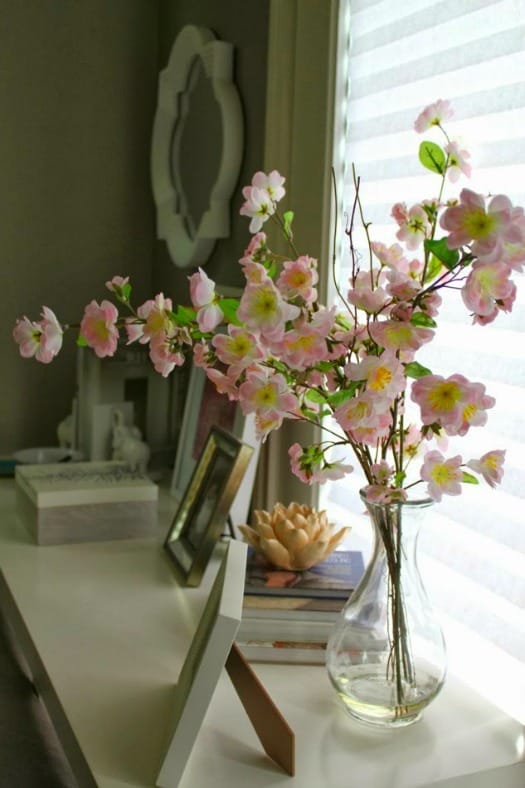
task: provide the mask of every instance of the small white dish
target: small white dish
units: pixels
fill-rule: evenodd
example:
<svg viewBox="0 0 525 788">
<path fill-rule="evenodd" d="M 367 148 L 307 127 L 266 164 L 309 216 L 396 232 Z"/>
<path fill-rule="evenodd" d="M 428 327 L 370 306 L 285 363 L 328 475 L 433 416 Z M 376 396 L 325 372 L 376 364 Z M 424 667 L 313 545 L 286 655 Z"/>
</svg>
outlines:
<svg viewBox="0 0 525 788">
<path fill-rule="evenodd" d="M 82 453 L 73 449 L 57 447 L 38 447 L 25 449 L 18 451 L 13 454 L 14 459 L 19 463 L 24 464 L 40 464 L 70 462 L 77 462 L 83 459 Z"/>
</svg>

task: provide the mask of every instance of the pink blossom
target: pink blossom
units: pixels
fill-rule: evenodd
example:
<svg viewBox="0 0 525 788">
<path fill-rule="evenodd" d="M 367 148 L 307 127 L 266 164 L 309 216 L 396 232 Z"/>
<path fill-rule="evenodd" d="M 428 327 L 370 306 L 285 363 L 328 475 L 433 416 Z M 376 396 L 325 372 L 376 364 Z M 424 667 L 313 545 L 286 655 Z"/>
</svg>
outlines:
<svg viewBox="0 0 525 788">
<path fill-rule="evenodd" d="M 272 281 L 268 279 L 259 285 L 248 283 L 241 297 L 238 310 L 238 317 L 246 326 L 249 330 L 259 332 L 269 338 L 278 340 L 284 333 L 286 321 L 295 319 L 300 313 L 299 308 L 288 303 L 284 300 Z"/>
<path fill-rule="evenodd" d="M 251 221 L 249 226 L 250 232 L 255 233 L 259 231 L 264 223 L 275 211 L 275 206 L 273 201 L 267 190 L 251 186 L 247 186 L 243 188 L 242 193 L 246 201 L 240 208 L 240 214 L 251 217 Z"/>
<path fill-rule="evenodd" d="M 93 348 L 97 356 L 101 358 L 114 355 L 116 351 L 119 337 L 119 333 L 116 324 L 118 317 L 118 312 L 115 306 L 107 300 L 103 300 L 100 305 L 93 299 L 85 308 L 84 314 L 80 326 L 80 334 L 86 341 L 89 346 Z"/>
<path fill-rule="evenodd" d="M 391 296 L 404 301 L 409 300 L 415 297 L 421 289 L 419 283 L 405 273 L 395 269 L 387 271 L 387 276 L 388 284 L 386 288 L 387 293 Z"/>
<path fill-rule="evenodd" d="M 436 292 L 432 292 L 425 295 L 421 302 L 421 306 L 423 311 L 428 315 L 432 317 L 436 317 L 442 304 L 442 299 L 440 295 Z"/>
<path fill-rule="evenodd" d="M 137 308 L 137 317 L 130 317 L 125 319 L 125 329 L 127 334 L 128 340 L 127 344 L 130 344 L 138 340 L 142 344 L 146 344 L 149 340 L 150 337 L 145 335 L 144 331 L 147 318 L 155 305 L 154 301 L 150 299 Z M 164 323 L 161 330 L 165 329 Z"/>
<path fill-rule="evenodd" d="M 408 263 L 404 255 L 402 247 L 397 243 L 388 247 L 384 244 L 380 242 L 371 242 L 371 249 L 382 265 L 392 269 L 396 269 L 405 272 L 407 269 Z M 406 212 L 401 209 L 400 220 L 404 221 L 406 217 Z M 397 204 L 399 207 L 401 204 Z"/>
<path fill-rule="evenodd" d="M 329 350 L 326 341 L 326 335 L 321 333 L 312 323 L 304 323 L 299 327 L 286 332 L 279 343 L 277 355 L 286 363 L 294 369 L 303 370 L 329 358 Z"/>
<path fill-rule="evenodd" d="M 282 374 L 273 372 L 266 368 L 260 367 L 256 369 L 251 369 L 247 371 L 245 382 L 240 385 L 239 396 L 241 407 L 244 413 L 256 412 L 262 414 L 269 411 L 286 417 L 297 413 L 297 401 L 286 380 Z"/>
<path fill-rule="evenodd" d="M 467 150 L 460 149 L 457 142 L 452 141 L 445 146 L 445 150 L 448 155 L 447 170 L 447 176 L 451 182 L 457 182 L 462 173 L 468 177 L 471 175 L 471 167 L 466 160 L 470 158 L 470 154 Z"/>
<path fill-rule="evenodd" d="M 350 380 L 360 380 L 366 382 L 366 390 L 391 399 L 404 390 L 406 385 L 406 380 L 403 366 L 394 353 L 386 351 L 380 356 L 367 356 L 359 363 L 350 363 L 345 368 L 345 373 Z"/>
<path fill-rule="evenodd" d="M 348 292 L 347 297 L 348 301 L 359 309 L 371 314 L 375 314 L 381 310 L 389 299 L 387 293 L 380 287 L 371 288 L 370 273 L 363 271 L 357 274 L 354 278 L 352 289 Z"/>
<path fill-rule="evenodd" d="M 18 345 L 21 356 L 26 358 L 34 356 L 40 363 L 50 363 L 60 350 L 62 346 L 63 330 L 54 313 L 49 307 L 42 306 L 42 320 L 38 322 L 31 322 L 27 317 L 17 320 L 13 333 L 13 338 Z"/>
<path fill-rule="evenodd" d="M 285 179 L 277 170 L 273 170 L 268 174 L 258 171 L 252 178 L 252 185 L 262 189 L 266 189 L 274 201 L 274 202 L 278 202 L 285 196 L 285 190 L 283 186 Z"/>
<path fill-rule="evenodd" d="M 318 282 L 317 261 L 313 258 L 306 256 L 300 256 L 297 260 L 285 262 L 276 284 L 283 296 L 288 299 L 292 299 L 298 296 L 303 299 L 306 304 L 311 305 L 317 298 L 317 291 L 314 286 Z"/>
<path fill-rule="evenodd" d="M 472 265 L 466 281 L 461 293 L 465 305 L 477 316 L 484 318 L 495 317 L 500 308 L 510 312 L 516 293 L 516 286 L 510 279 L 511 269 L 505 264 L 500 262 L 490 263 L 482 263 L 476 260 Z"/>
<path fill-rule="evenodd" d="M 432 339 L 434 335 L 434 330 L 427 328 L 414 326 L 409 321 L 388 320 L 384 321 L 374 321 L 370 323 L 369 328 L 370 335 L 375 342 L 386 349 L 393 350 L 417 350 L 424 344 Z"/>
<path fill-rule="evenodd" d="M 373 484 L 367 486 L 362 489 L 365 498 L 369 503 L 378 504 L 389 504 L 401 502 L 407 500 L 407 494 L 405 490 L 398 488 L 390 488 L 380 484 Z"/>
<path fill-rule="evenodd" d="M 370 392 L 364 393 L 352 398 L 335 409 L 334 417 L 343 430 L 349 434 L 356 442 L 373 445 L 382 438 L 387 436 L 392 424 L 390 409 L 391 399 L 386 397 L 382 397 Z"/>
<path fill-rule="evenodd" d="M 208 367 L 206 370 L 206 375 L 214 384 L 219 393 L 227 395 L 229 400 L 236 401 L 239 399 L 239 390 L 236 383 L 237 375 L 233 373 L 231 367 L 226 374 L 213 367 Z"/>
<path fill-rule="evenodd" d="M 426 454 L 423 466 L 421 467 L 420 474 L 422 479 L 428 482 L 427 490 L 430 497 L 436 501 L 440 501 L 443 494 L 458 495 L 461 493 L 461 489 L 462 473 L 461 468 L 462 460 L 460 455 L 447 459 L 438 451 L 431 451 Z"/>
<path fill-rule="evenodd" d="M 300 444 L 294 443 L 289 449 L 290 465 L 292 472 L 303 482 L 309 484 L 318 483 L 322 484 L 328 480 L 336 480 L 342 478 L 347 474 L 353 471 L 353 467 L 348 464 L 344 464 L 340 461 L 330 462 L 326 461 L 320 453 L 312 456 L 308 449 L 304 450 Z"/>
<path fill-rule="evenodd" d="M 252 237 L 246 249 L 245 249 L 243 257 L 238 262 L 243 266 L 251 262 L 259 262 L 264 257 L 267 250 L 267 238 L 265 232 L 259 232 L 252 236 Z"/>
<path fill-rule="evenodd" d="M 188 277 L 190 289 L 190 298 L 193 306 L 197 309 L 212 303 L 215 297 L 215 282 L 209 278 L 205 272 L 199 267 L 197 272 Z"/>
<path fill-rule="evenodd" d="M 523 207 L 513 207 L 511 214 L 511 221 L 514 231 L 521 234 L 521 240 L 512 242 L 504 242 L 503 247 L 503 253 L 501 258 L 501 262 L 505 262 L 509 267 L 516 271 L 522 271 L 525 260 L 525 216 Z"/>
<path fill-rule="evenodd" d="M 117 295 L 119 295 L 122 293 L 122 289 L 129 283 L 129 277 L 123 277 L 116 275 L 110 280 L 105 283 L 106 288 Z"/>
<path fill-rule="evenodd" d="M 19 346 L 20 355 L 25 358 L 29 358 L 35 355 L 40 346 L 41 329 L 39 323 L 31 321 L 26 316 L 16 320 L 16 324 L 13 330 L 13 337 L 15 341 Z"/>
<path fill-rule="evenodd" d="M 272 281 L 267 272 L 266 268 L 260 263 L 249 261 L 243 265 L 243 271 L 247 284 L 256 285 L 271 283 Z"/>
<path fill-rule="evenodd" d="M 437 423 L 451 435 L 460 434 L 465 434 L 471 424 L 484 423 L 485 417 L 482 411 L 494 405 L 494 399 L 486 395 L 483 384 L 470 382 L 463 375 L 455 374 L 446 379 L 438 375 L 426 375 L 413 382 L 411 398 L 420 406 L 422 424 L 427 425 Z"/>
<path fill-rule="evenodd" d="M 256 439 L 261 442 L 264 443 L 271 432 L 280 428 L 283 422 L 283 416 L 273 411 L 266 411 L 263 413 L 255 413 Z"/>
<path fill-rule="evenodd" d="M 430 234 L 431 228 L 427 214 L 422 206 L 417 204 L 407 210 L 406 205 L 399 203 L 393 206 L 391 215 L 399 225 L 399 230 L 396 234 L 396 237 L 405 244 L 408 249 L 413 250 L 418 248 Z"/>
<path fill-rule="evenodd" d="M 138 308 L 137 314 L 145 320 L 143 331 L 143 335 L 140 341 L 144 343 L 152 339 L 158 334 L 163 336 L 170 332 L 172 325 L 169 317 L 169 313 L 172 309 L 172 302 L 170 298 L 165 298 L 162 292 L 155 296 L 154 300 L 148 300 Z"/>
<path fill-rule="evenodd" d="M 471 460 L 465 464 L 477 473 L 481 474 L 485 481 L 492 487 L 494 487 L 501 482 L 503 475 L 503 465 L 505 458 L 506 450 L 493 450 L 484 454 L 478 459 Z"/>
<path fill-rule="evenodd" d="M 197 322 L 201 331 L 205 333 L 211 332 L 222 322 L 224 315 L 217 302 L 217 298 L 215 292 L 215 284 L 199 266 L 198 271 L 189 277 L 190 287 L 190 296 L 193 306 L 198 310 L 196 316 Z"/>
<path fill-rule="evenodd" d="M 196 342 L 193 346 L 193 362 L 195 366 L 206 369 L 212 362 L 211 356 L 212 356 L 209 346 L 205 341 L 201 340 L 200 342 Z"/>
<path fill-rule="evenodd" d="M 335 318 L 335 308 L 331 309 L 320 308 L 312 317 L 310 321 L 299 319 L 295 321 L 293 329 L 286 332 L 278 343 L 274 343 L 272 347 L 273 353 L 295 369 L 305 369 L 330 358 L 330 349 L 326 340 L 333 327 Z"/>
<path fill-rule="evenodd" d="M 435 102 L 427 106 L 418 116 L 414 124 L 414 128 L 416 132 L 421 133 L 433 126 L 437 126 L 441 125 L 442 121 L 450 119 L 454 114 L 449 101 L 440 99 Z"/>
<path fill-rule="evenodd" d="M 262 360 L 265 354 L 256 336 L 245 328 L 229 324 L 227 334 L 216 334 L 211 341 L 213 346 L 220 361 L 227 365 L 234 365 L 236 369 L 240 370 L 248 366 L 254 362 Z"/>
<path fill-rule="evenodd" d="M 506 196 L 500 195 L 493 197 L 486 210 L 484 197 L 468 189 L 463 189 L 460 194 L 460 204 L 447 208 L 441 217 L 440 222 L 441 226 L 450 233 L 447 239 L 447 244 L 451 249 L 459 248 L 470 243 L 473 254 L 487 262 L 497 261 L 503 252 L 505 242 L 513 243 L 520 242 L 522 238 L 520 230 L 512 221 L 512 204 Z"/>
<path fill-rule="evenodd" d="M 392 477 L 394 473 L 394 468 L 390 465 L 384 460 L 379 462 L 372 464 L 371 469 L 373 476 L 377 483 L 384 484 L 388 482 Z"/>
<path fill-rule="evenodd" d="M 456 426 L 447 428 L 448 435 L 456 435 L 464 436 L 471 426 L 483 426 L 487 421 L 487 415 L 486 410 L 495 406 L 495 398 L 486 394 L 485 386 L 481 383 L 470 382 L 463 378 L 464 384 L 464 396 L 462 404 L 462 422 Z M 456 375 L 456 379 L 464 376 Z"/>
<path fill-rule="evenodd" d="M 149 349 L 149 355 L 156 371 L 164 377 L 168 376 L 176 366 L 182 366 L 185 360 L 184 355 L 178 350 L 172 349 L 172 344 L 171 339 L 166 332 L 159 331 L 152 336 Z"/>
</svg>

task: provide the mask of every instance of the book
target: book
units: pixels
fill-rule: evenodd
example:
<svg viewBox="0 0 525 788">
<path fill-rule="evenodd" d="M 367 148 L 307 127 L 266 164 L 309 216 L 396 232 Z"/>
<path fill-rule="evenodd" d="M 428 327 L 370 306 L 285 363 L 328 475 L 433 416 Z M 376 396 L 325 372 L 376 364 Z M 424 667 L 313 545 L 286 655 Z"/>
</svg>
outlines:
<svg viewBox="0 0 525 788">
<path fill-rule="evenodd" d="M 362 553 L 358 551 L 346 550 L 336 550 L 324 561 L 302 571 L 291 571 L 278 569 L 267 563 L 261 555 L 252 550 L 248 553 L 244 595 L 267 595 L 281 597 L 298 597 L 340 599 L 346 600 L 363 575 L 364 565 Z"/>
<path fill-rule="evenodd" d="M 264 641 L 258 640 L 241 641 L 237 640 L 237 644 L 246 659 L 251 662 L 271 662 L 320 665 L 325 664 L 326 642 L 308 642 L 285 640 Z"/>
<path fill-rule="evenodd" d="M 292 618 L 296 620 L 320 621 L 335 620 L 343 607 L 348 597 L 329 598 L 323 597 L 282 596 L 259 594 L 245 594 L 243 601 L 243 617 L 253 619 L 279 619 L 288 620 Z"/>
<path fill-rule="evenodd" d="M 243 616 L 238 633 L 238 639 L 242 641 L 259 640 L 263 641 L 286 640 L 309 642 L 326 642 L 335 624 L 335 618 L 312 620 L 305 619 L 299 620 L 280 618 L 264 618 L 247 618 Z"/>
</svg>

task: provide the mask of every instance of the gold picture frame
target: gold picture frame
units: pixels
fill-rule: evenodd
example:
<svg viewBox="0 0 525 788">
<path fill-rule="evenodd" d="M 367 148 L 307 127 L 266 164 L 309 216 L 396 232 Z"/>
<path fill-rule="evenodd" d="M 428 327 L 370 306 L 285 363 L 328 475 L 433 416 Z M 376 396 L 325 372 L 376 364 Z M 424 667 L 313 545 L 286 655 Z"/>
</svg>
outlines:
<svg viewBox="0 0 525 788">
<path fill-rule="evenodd" d="M 178 575 L 184 585 L 191 586 L 199 585 L 215 545 L 221 536 L 233 502 L 247 468 L 254 449 L 218 427 L 212 427 L 207 438 L 189 482 L 178 507 L 164 543 L 165 548 L 172 560 Z"/>
</svg>

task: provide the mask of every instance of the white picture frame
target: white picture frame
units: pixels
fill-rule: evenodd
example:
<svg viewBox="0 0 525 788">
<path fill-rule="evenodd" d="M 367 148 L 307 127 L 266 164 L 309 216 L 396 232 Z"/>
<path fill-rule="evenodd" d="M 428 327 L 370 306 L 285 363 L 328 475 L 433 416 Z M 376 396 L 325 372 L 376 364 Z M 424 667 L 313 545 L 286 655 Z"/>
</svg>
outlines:
<svg viewBox="0 0 525 788">
<path fill-rule="evenodd" d="M 181 778 L 221 673 L 225 665 L 241 621 L 247 545 L 237 540 L 230 540 L 182 668 L 177 685 L 172 727 L 169 733 L 167 749 L 155 784 L 160 788 L 176 788 Z"/>
<path fill-rule="evenodd" d="M 247 523 L 249 508 L 257 466 L 260 444 L 256 437 L 255 420 L 252 414 L 245 416 L 238 403 L 229 400 L 227 396 L 219 393 L 202 368 L 193 366 L 190 374 L 181 427 L 176 453 L 171 486 L 171 494 L 179 503 L 187 488 L 201 452 L 211 428 L 216 426 L 231 434 L 244 444 L 251 446 L 254 450 L 242 481 L 230 510 L 230 518 L 233 526 Z"/>
</svg>

